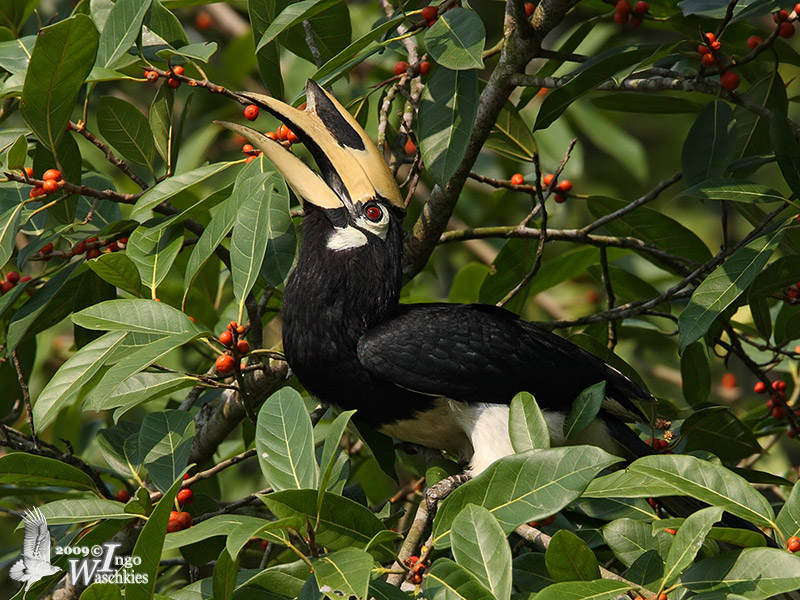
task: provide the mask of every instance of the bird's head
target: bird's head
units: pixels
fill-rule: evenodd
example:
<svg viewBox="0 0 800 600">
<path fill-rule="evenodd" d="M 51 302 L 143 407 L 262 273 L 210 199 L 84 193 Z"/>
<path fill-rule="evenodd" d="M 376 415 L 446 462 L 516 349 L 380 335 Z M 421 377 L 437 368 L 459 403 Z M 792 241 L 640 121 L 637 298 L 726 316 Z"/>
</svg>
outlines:
<svg viewBox="0 0 800 600">
<path fill-rule="evenodd" d="M 315 219 L 315 224 L 324 226 L 324 240 L 328 249 L 337 252 L 366 246 L 376 239 L 385 240 L 394 221 L 397 228 L 405 212 L 403 200 L 395 180 L 376 146 L 349 112 L 333 97 L 312 80 L 308 80 L 306 86 L 307 101 L 305 110 L 295 108 L 271 97 L 253 93 L 242 94 L 247 98 L 282 120 L 300 139 L 317 163 L 320 172 L 314 171 L 282 144 L 249 127 L 226 122 L 220 124 L 240 134 L 266 155 L 302 201 L 308 215 L 313 212 L 324 215 L 325 220 Z"/>
</svg>

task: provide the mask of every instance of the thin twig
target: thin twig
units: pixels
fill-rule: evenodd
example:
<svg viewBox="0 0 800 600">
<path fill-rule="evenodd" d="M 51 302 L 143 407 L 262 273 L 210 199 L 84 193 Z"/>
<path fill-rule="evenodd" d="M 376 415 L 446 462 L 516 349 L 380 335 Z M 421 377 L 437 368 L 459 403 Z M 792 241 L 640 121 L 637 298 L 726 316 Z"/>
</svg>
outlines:
<svg viewBox="0 0 800 600">
<path fill-rule="evenodd" d="M 108 145 L 88 131 L 84 123 L 74 123 L 70 121 L 68 124 L 68 129 L 77 132 L 99 149 L 105 154 L 107 160 L 114 165 L 139 186 L 143 190 L 149 189 L 149 185 L 136 174 L 125 161 L 116 156 Z"/>
<path fill-rule="evenodd" d="M 22 370 L 16 349 L 11 353 L 19 384 L 22 390 L 27 419 L 30 431 L 30 435 L 32 442 L 37 450 L 41 450 L 41 446 L 36 432 L 29 389 Z"/>
</svg>

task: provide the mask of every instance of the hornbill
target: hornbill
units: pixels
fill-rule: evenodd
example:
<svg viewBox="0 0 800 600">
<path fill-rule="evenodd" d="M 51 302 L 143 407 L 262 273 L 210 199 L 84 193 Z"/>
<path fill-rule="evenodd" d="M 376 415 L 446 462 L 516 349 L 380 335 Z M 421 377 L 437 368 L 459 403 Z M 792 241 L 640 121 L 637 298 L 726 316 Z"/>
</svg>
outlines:
<svg viewBox="0 0 800 600">
<path fill-rule="evenodd" d="M 605 380 L 606 397 L 594 423 L 568 443 L 589 443 L 630 459 L 654 452 L 625 422 L 648 420 L 637 403 L 655 402 L 651 393 L 592 354 L 500 307 L 476 304 L 401 304 L 404 204 L 398 186 L 376 146 L 346 109 L 315 82 L 308 80 L 306 88 L 307 106 L 302 111 L 270 97 L 254 94 L 245 95 L 283 121 L 298 136 L 319 166 L 319 175 L 284 146 L 245 126 L 224 123 L 263 151 L 303 202 L 304 212 L 299 260 L 286 285 L 282 312 L 284 353 L 292 370 L 306 388 L 324 402 L 346 410 L 357 409 L 357 417 L 386 434 L 405 441 L 442 450 L 468 464 L 468 474 L 477 475 L 497 459 L 513 453 L 508 432 L 509 403 L 518 392 L 527 391 L 534 395 L 547 421 L 553 445 L 564 444 L 563 423 L 573 401 L 586 387 Z"/>
</svg>

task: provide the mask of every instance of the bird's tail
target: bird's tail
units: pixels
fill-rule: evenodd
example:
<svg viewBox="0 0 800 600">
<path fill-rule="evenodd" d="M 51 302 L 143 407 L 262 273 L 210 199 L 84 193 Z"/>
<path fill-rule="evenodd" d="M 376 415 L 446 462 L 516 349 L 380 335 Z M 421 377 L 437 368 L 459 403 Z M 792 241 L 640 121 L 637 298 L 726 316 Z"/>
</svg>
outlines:
<svg viewBox="0 0 800 600">
<path fill-rule="evenodd" d="M 610 418 L 606 423 L 610 433 L 624 449 L 628 458 L 634 459 L 657 454 L 655 450 L 641 439 L 638 434 L 625 424 Z M 708 505 L 691 497 L 679 496 L 672 497 L 661 497 L 657 499 L 658 505 L 675 517 L 687 517 Z M 752 523 L 735 515 L 725 512 L 721 519 L 722 526 L 740 529 L 744 529 L 757 532 L 764 537 L 768 546 L 773 547 L 778 547 L 775 541 Z"/>
<path fill-rule="evenodd" d="M 28 573 L 23 559 L 20 559 L 10 568 L 9 575 L 13 580 L 26 582 L 29 577 L 29 573 Z"/>
</svg>

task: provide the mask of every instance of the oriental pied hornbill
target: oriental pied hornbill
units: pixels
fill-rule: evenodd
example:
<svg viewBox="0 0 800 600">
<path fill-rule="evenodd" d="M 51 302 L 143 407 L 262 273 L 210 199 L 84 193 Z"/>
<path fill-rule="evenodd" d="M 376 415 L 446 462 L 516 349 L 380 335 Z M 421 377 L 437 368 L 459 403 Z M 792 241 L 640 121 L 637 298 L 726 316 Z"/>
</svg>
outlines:
<svg viewBox="0 0 800 600">
<path fill-rule="evenodd" d="M 319 165 L 319 176 L 284 146 L 245 126 L 225 123 L 263 151 L 302 200 L 305 211 L 299 260 L 286 286 L 282 313 L 284 351 L 291 369 L 307 389 L 323 401 L 345 409 L 357 409 L 357 417 L 392 437 L 445 451 L 469 464 L 469 474 L 477 474 L 498 458 L 513 453 L 508 434 L 508 405 L 516 393 L 523 390 L 532 393 L 546 416 L 553 444 L 563 443 L 562 424 L 573 400 L 587 387 L 605 379 L 607 396 L 596 422 L 569 443 L 590 443 L 630 458 L 649 453 L 649 448 L 624 422 L 647 419 L 633 400 L 653 402 L 650 393 L 593 355 L 503 309 L 488 305 L 426 304 L 400 304 L 404 204 L 399 189 L 381 154 L 354 118 L 336 100 L 313 81 L 307 81 L 307 107 L 302 111 L 269 97 L 253 94 L 246 95 L 283 121 L 299 137 Z"/>
</svg>

